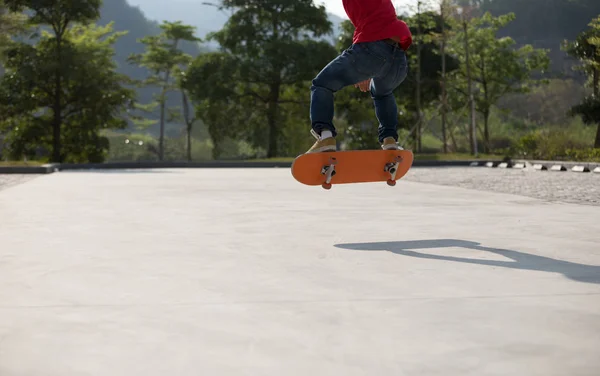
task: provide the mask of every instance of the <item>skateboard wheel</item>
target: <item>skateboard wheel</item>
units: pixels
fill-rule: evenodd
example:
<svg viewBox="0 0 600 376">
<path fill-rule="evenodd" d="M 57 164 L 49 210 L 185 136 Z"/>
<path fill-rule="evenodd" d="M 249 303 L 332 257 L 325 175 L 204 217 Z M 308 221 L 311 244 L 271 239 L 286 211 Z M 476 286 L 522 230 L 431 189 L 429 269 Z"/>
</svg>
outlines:
<svg viewBox="0 0 600 376">
<path fill-rule="evenodd" d="M 394 180 L 389 179 L 388 178 L 387 183 L 390 186 L 394 186 L 396 185 L 396 181 Z"/>
<path fill-rule="evenodd" d="M 332 187 L 331 183 L 324 183 L 323 182 L 322 187 L 327 190 L 331 189 L 331 185 Z"/>
</svg>

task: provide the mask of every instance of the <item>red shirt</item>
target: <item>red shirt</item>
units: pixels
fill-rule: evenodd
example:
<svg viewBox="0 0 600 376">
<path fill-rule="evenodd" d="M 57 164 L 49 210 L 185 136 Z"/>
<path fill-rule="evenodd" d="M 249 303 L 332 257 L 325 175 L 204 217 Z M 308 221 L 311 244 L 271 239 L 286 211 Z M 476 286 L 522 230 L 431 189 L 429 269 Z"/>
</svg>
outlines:
<svg viewBox="0 0 600 376">
<path fill-rule="evenodd" d="M 398 40 L 401 47 L 406 51 L 412 43 L 412 35 L 406 23 L 397 18 L 396 12 L 391 0 L 343 0 L 343 4 L 346 12 L 355 29 L 353 39 L 353 43 L 369 42 L 391 38 Z"/>
</svg>

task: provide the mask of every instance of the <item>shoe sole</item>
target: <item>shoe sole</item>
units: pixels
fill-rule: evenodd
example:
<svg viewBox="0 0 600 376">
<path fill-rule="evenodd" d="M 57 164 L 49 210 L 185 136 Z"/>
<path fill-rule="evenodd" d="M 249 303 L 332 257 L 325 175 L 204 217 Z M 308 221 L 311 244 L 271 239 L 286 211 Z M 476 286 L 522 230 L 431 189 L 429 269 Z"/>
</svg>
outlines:
<svg viewBox="0 0 600 376">
<path fill-rule="evenodd" d="M 327 152 L 335 152 L 336 150 L 336 148 L 331 146 L 324 146 L 322 147 L 308 151 L 306 154 L 310 153 Z"/>
</svg>

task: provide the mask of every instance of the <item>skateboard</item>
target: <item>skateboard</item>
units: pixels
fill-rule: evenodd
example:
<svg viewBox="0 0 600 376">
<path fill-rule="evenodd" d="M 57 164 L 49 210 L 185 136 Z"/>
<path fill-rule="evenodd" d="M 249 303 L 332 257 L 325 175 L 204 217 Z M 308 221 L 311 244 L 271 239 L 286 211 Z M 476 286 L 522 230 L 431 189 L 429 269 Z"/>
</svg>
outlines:
<svg viewBox="0 0 600 376">
<path fill-rule="evenodd" d="M 300 183 L 313 186 L 320 185 L 325 189 L 331 189 L 332 185 L 340 184 L 376 182 L 386 182 L 390 186 L 395 186 L 397 181 L 405 175 L 411 167 L 413 162 L 413 153 L 408 150 L 356 150 L 350 151 L 325 152 L 304 154 L 297 157 L 292 163 L 291 170 L 293 177 Z"/>
</svg>

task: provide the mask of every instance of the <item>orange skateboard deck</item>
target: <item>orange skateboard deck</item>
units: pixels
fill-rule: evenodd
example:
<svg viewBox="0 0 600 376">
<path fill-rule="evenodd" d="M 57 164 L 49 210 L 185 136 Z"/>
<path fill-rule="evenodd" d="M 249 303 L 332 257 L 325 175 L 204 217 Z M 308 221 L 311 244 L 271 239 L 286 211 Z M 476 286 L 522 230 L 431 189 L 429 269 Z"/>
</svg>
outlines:
<svg viewBox="0 0 600 376">
<path fill-rule="evenodd" d="M 412 166 L 413 160 L 413 153 L 408 150 L 356 150 L 350 151 L 325 152 L 304 154 L 297 157 L 292 164 L 291 171 L 294 178 L 300 183 L 313 186 L 320 185 L 325 189 L 330 189 L 332 185 L 339 184 L 376 182 L 387 182 L 389 186 L 394 186 L 398 180 L 404 176 Z"/>
</svg>

